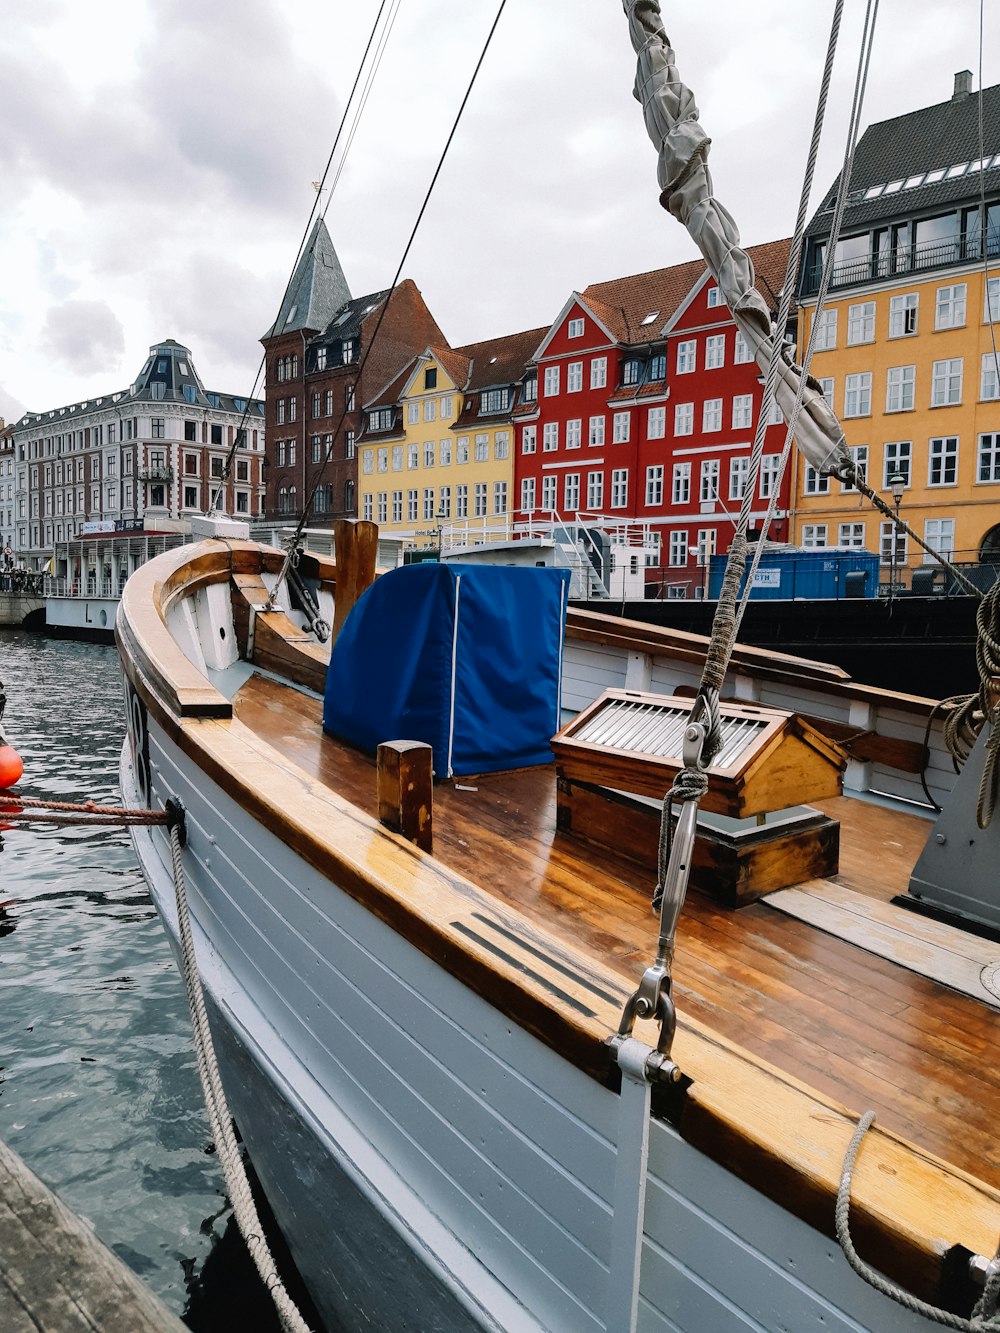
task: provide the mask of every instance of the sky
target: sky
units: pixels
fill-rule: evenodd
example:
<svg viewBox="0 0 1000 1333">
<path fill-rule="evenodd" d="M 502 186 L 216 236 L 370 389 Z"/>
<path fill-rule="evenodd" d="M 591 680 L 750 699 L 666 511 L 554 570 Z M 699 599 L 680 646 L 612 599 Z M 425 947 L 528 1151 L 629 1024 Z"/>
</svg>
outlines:
<svg viewBox="0 0 1000 1333">
<path fill-rule="evenodd" d="M 259 338 L 275 317 L 377 13 L 380 0 L 44 0 L 0 0 L 0 415 L 8 420 L 126 387 L 140 370 L 150 344 L 172 337 L 188 347 L 207 389 L 250 394 L 261 362 Z M 551 323 L 574 289 L 694 258 L 693 243 L 657 202 L 656 159 L 631 92 L 636 66 L 619 0 L 508 0 L 404 268 L 453 346 Z M 663 0 L 664 23 L 713 143 L 710 160 L 716 195 L 731 211 L 748 246 L 792 234 L 833 9 L 832 0 L 722 0 L 684 5 Z M 350 148 L 334 159 L 337 187 L 323 195 L 326 220 L 354 296 L 390 284 L 500 0 L 400 0 Z M 978 88 L 980 0 L 882 0 L 862 125 L 950 99 L 955 71 L 970 68 Z M 835 178 L 842 160 L 866 3 L 847 0 L 810 214 Z M 982 84 L 1000 83 L 1000 18 L 987 3 Z"/>
</svg>

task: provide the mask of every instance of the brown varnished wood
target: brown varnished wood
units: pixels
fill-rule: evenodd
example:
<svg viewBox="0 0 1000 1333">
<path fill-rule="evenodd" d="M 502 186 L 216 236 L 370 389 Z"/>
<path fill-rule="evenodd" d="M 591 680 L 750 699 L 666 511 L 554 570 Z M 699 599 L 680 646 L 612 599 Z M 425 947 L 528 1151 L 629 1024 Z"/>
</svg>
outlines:
<svg viewBox="0 0 1000 1333">
<path fill-rule="evenodd" d="M 375 581 L 378 535 L 377 525 L 368 521 L 338 520 L 334 525 L 334 545 L 337 558 L 337 575 L 334 619 L 331 634 L 331 642 L 335 643 L 346 618 L 360 596 Z"/>
<path fill-rule="evenodd" d="M 756 904 L 735 917 L 692 893 L 686 908 L 675 970 L 675 992 L 683 1016 L 673 1053 L 692 1080 L 680 1113 L 681 1133 L 788 1208 L 829 1231 L 839 1168 L 855 1118 L 843 1106 L 873 1104 L 880 1118 L 862 1157 L 855 1185 L 856 1213 L 889 1273 L 932 1295 L 949 1244 L 991 1252 L 1000 1222 L 999 1166 L 990 1139 L 997 1090 L 991 1057 L 993 1016 L 984 1007 Z M 655 925 L 648 911 L 649 877 L 611 852 L 581 855 L 578 840 L 556 833 L 554 780 L 550 769 L 499 775 L 436 790 L 435 857 L 427 856 L 377 825 L 373 762 L 320 734 L 320 701 L 270 681 L 251 681 L 237 695 L 234 718 L 188 717 L 179 710 L 172 667 L 154 676 L 146 658 L 125 663 L 151 713 L 207 776 L 318 870 L 530 1033 L 596 1078 L 608 1074 L 607 1035 L 616 1026 L 623 999 L 653 955 Z M 463 926 L 489 929 L 491 924 L 537 946 L 538 964 L 510 964 Z M 823 688 L 860 698 L 865 690 L 831 674 Z M 892 706 L 925 717 L 928 702 L 892 695 Z M 873 877 L 870 841 L 855 854 Z M 210 574 L 193 570 L 190 587 Z M 647 1023 L 636 1034 L 656 1041 Z M 131 653 L 128 625 L 119 639 Z"/>
<path fill-rule="evenodd" d="M 376 776 L 378 815 L 382 824 L 427 852 L 433 851 L 433 749 L 426 743 L 402 740 L 379 744 L 376 756 Z"/>
<path fill-rule="evenodd" d="M 685 908 L 678 942 L 675 983 L 680 1010 L 840 1101 L 861 1110 L 872 1104 L 881 1122 L 947 1160 L 1000 1186 L 1000 1151 L 992 1128 L 1000 1081 L 985 1058 L 997 1018 L 985 1006 L 776 912 L 764 903 L 745 907 L 736 916 L 693 891 Z M 555 778 L 547 767 L 475 778 L 475 792 L 440 783 L 435 791 L 435 856 L 561 938 L 612 965 L 627 986 L 655 953 L 655 921 L 649 909 L 652 874 L 606 849 L 581 846 L 573 836 L 557 832 Z M 294 761 L 373 815 L 378 813 L 372 760 L 320 733 L 319 702 L 254 678 L 236 696 L 237 715 L 254 728 L 264 728 Z M 840 797 L 817 804 L 841 824 L 841 872 L 837 881 L 886 899 L 902 889 L 929 829 L 928 821 Z"/>
</svg>

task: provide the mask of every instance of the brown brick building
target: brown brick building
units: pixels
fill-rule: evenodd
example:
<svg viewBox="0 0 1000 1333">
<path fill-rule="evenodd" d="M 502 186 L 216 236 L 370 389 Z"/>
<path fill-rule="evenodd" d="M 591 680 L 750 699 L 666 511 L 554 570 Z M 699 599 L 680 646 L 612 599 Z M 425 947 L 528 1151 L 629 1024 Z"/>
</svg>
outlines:
<svg viewBox="0 0 1000 1333">
<path fill-rule="evenodd" d="M 315 489 L 309 521 L 320 524 L 358 516 L 356 442 L 361 426 L 361 405 L 376 396 L 427 344 L 448 345 L 412 280 L 406 279 L 395 288 L 352 298 L 326 225 L 318 220 L 291 282 L 277 320 L 261 340 L 266 352 L 266 406 L 267 440 L 265 513 L 268 520 L 297 520 Z"/>
</svg>

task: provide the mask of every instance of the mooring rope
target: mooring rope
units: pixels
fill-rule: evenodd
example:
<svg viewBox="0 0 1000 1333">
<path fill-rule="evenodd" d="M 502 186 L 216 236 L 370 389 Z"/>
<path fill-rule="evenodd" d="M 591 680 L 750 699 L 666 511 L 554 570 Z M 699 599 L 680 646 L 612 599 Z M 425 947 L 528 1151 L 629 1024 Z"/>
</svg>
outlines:
<svg viewBox="0 0 1000 1333">
<path fill-rule="evenodd" d="M 182 958 L 182 969 L 194 1031 L 196 1059 L 211 1127 L 238 1226 L 262 1281 L 271 1295 L 283 1329 L 288 1333 L 309 1333 L 308 1326 L 286 1290 L 266 1241 L 236 1140 L 215 1054 L 193 942 L 182 861 L 180 826 L 175 820 L 170 827 L 171 854 Z"/>
<path fill-rule="evenodd" d="M 150 826 L 167 824 L 171 818 L 168 812 L 148 809 L 98 805 L 92 801 L 81 803 L 59 802 L 23 796 L 12 790 L 0 793 L 0 821 L 9 822 L 119 826 Z M 54 813 L 33 813 L 33 811 L 50 811 Z"/>
<path fill-rule="evenodd" d="M 880 1293 L 909 1310 L 962 1333 L 996 1333 L 1000 1328 L 1000 1245 L 990 1267 L 983 1293 L 968 1319 L 927 1303 L 900 1287 L 871 1266 L 858 1255 L 850 1234 L 849 1215 L 853 1175 L 862 1143 L 875 1118 L 875 1111 L 868 1110 L 860 1119 L 852 1136 L 843 1164 L 836 1205 L 835 1218 L 837 1238 L 852 1269 Z"/>
</svg>

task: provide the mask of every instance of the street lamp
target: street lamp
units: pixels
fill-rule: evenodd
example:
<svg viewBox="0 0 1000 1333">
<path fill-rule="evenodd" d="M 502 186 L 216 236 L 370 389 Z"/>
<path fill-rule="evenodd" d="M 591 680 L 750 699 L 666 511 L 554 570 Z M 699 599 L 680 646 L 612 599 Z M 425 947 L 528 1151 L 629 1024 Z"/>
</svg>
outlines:
<svg viewBox="0 0 1000 1333">
<path fill-rule="evenodd" d="M 906 483 L 906 479 L 898 469 L 889 479 L 889 488 L 895 504 L 895 515 L 894 524 L 891 535 L 892 546 L 891 551 L 891 577 L 889 595 L 890 601 L 894 599 L 895 591 L 899 525 L 899 510 Z"/>
<path fill-rule="evenodd" d="M 437 527 L 437 541 L 438 559 L 440 562 L 442 550 L 442 543 L 443 523 L 450 517 L 450 513 L 443 501 L 440 501 L 438 510 L 435 516 Z"/>
</svg>

